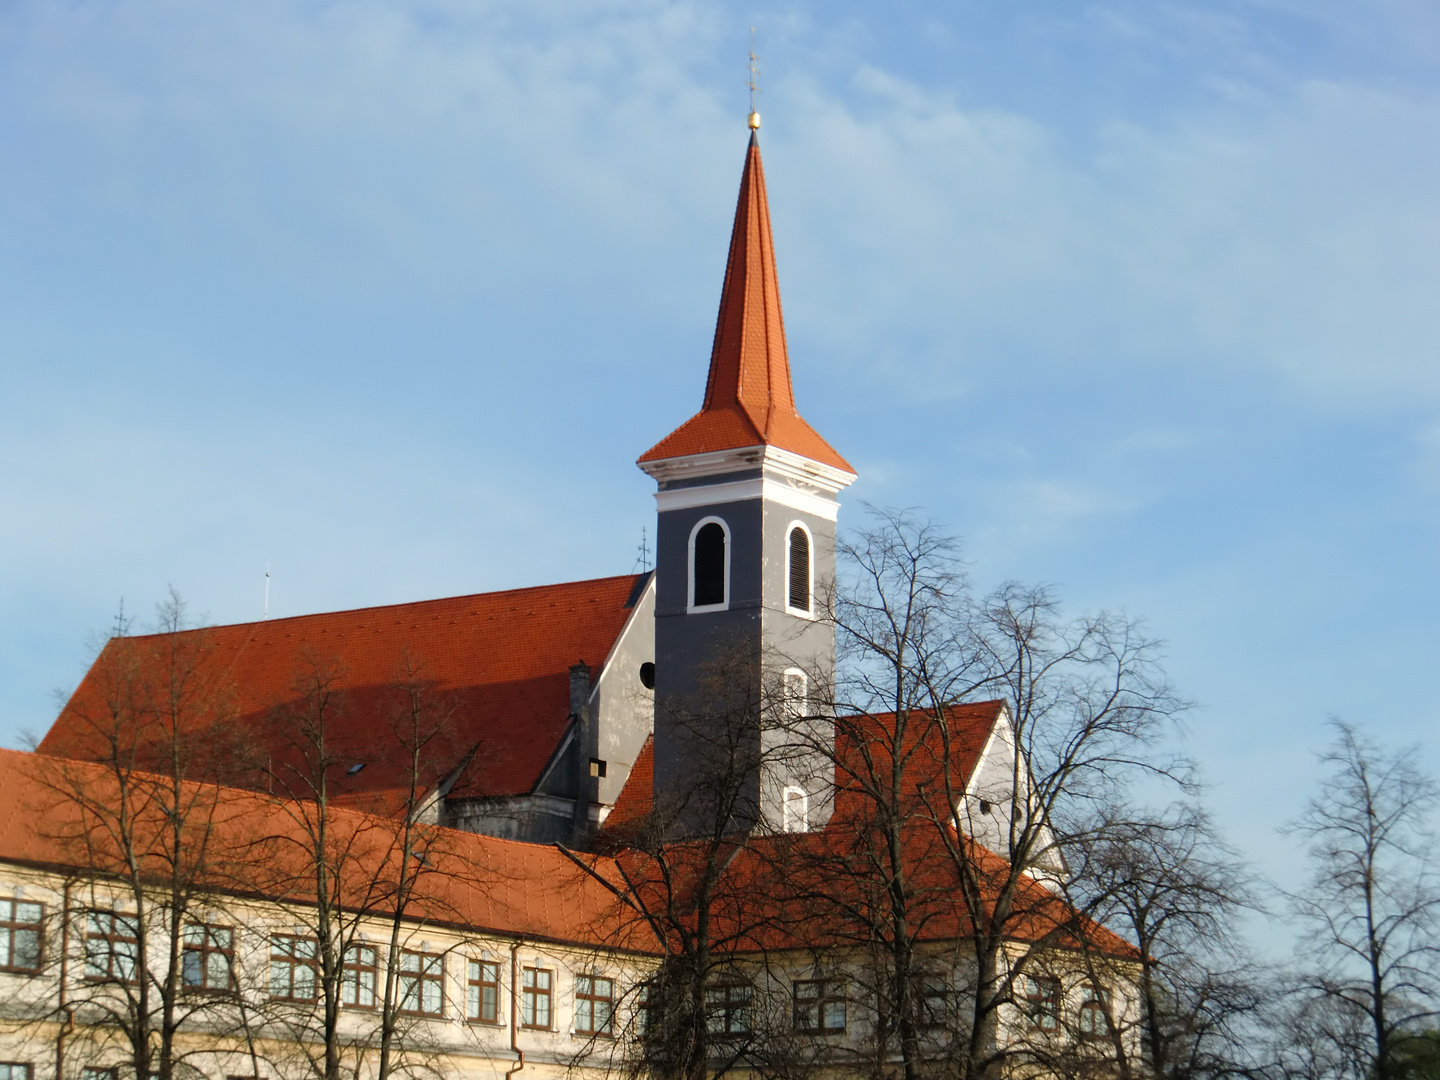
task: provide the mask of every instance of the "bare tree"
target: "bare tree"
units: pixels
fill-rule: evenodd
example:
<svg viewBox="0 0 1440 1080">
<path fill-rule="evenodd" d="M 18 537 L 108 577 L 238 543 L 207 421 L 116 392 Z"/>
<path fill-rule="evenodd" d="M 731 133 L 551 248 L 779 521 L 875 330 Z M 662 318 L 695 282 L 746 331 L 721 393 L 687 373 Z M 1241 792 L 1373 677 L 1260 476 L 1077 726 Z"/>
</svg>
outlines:
<svg viewBox="0 0 1440 1080">
<path fill-rule="evenodd" d="M 1332 1047 L 1335 1074 L 1401 1080 L 1401 1046 L 1440 1016 L 1440 876 L 1436 873 L 1431 817 L 1440 799 L 1435 782 L 1417 766 L 1413 749 L 1390 752 L 1352 725 L 1335 720 L 1336 741 L 1320 758 L 1329 771 L 1320 790 L 1289 831 L 1307 841 L 1313 873 L 1306 891 L 1289 897 L 1305 928 L 1303 955 L 1315 965 L 1301 980 L 1302 1014 L 1321 1042 Z"/>
<path fill-rule="evenodd" d="M 1117 805 L 1126 784 L 1140 776 L 1183 780 L 1184 764 L 1156 754 L 1168 722 L 1185 709 L 1160 668 L 1159 647 L 1134 620 L 1106 614 L 1066 620 L 1048 591 L 1009 584 L 984 597 L 974 596 L 948 536 L 906 512 L 887 511 L 840 549 L 846 568 L 829 598 L 842 672 L 829 701 L 836 723 L 837 816 L 849 834 L 845 843 L 818 851 L 819 865 L 790 879 L 813 883 L 805 902 L 827 912 L 884 965 L 876 974 L 878 1063 L 898 1053 L 906 1080 L 948 1073 L 971 1080 L 994 1075 L 1024 1054 L 1002 1036 L 1002 1016 L 1016 1004 L 1016 985 L 1034 961 L 1097 930 L 1056 897 L 1055 884 L 1066 876 L 1062 822 L 1095 807 Z M 949 941 L 950 957 L 938 959 L 937 940 Z M 1133 954 L 1133 947 L 1111 937 L 1113 948 Z M 987 740 L 994 757 L 979 760 Z"/>
<path fill-rule="evenodd" d="M 64 894 L 68 902 L 62 916 L 83 945 L 83 980 L 60 988 L 62 1021 L 92 1043 L 92 1051 L 118 1038 L 136 1075 L 171 1080 L 184 1057 L 176 1038 L 184 1028 L 203 1021 L 212 1030 L 243 1036 L 233 971 L 233 929 L 215 924 L 217 882 L 231 877 L 236 856 L 225 821 L 232 816 L 217 785 L 237 756 L 228 734 L 234 710 L 227 686 L 205 668 L 209 639 L 188 617 L 185 603 L 173 589 L 157 609 L 153 633 L 132 638 L 122 617 L 81 687 L 66 706 L 70 716 L 69 739 L 37 757 L 39 776 L 56 801 L 55 811 L 36 815 L 76 868 Z"/>
<path fill-rule="evenodd" d="M 761 735 L 774 705 L 753 647 L 718 647 L 704 666 L 693 696 L 660 702 L 676 738 L 683 741 L 688 764 L 687 783 L 658 792 L 650 812 L 618 841 L 624 845 L 609 860 L 569 853 L 579 867 L 602 882 L 617 897 L 611 919 L 621 937 L 646 941 L 662 955 L 656 971 L 632 992 L 639 998 L 628 1003 L 634 1024 L 611 1046 L 624 1072 L 667 1080 L 718 1078 L 738 1069 L 764 1076 L 794 1075 L 797 1050 L 790 1038 L 790 1018 L 776 1012 L 776 997 L 768 993 L 763 928 L 773 917 L 773 894 L 763 879 L 771 864 L 753 857 L 763 755 Z"/>
<path fill-rule="evenodd" d="M 1108 809 L 1088 824 L 1069 829 L 1067 897 L 1094 920 L 1124 931 L 1137 944 L 1136 979 L 1140 1007 L 1135 1021 L 1143 1060 L 1131 1068 L 1172 1080 L 1210 1080 L 1259 1073 L 1265 1062 L 1255 1051 L 1255 1025 L 1266 1004 L 1267 974 L 1247 956 L 1238 926 L 1241 915 L 1259 908 L 1252 875 L 1237 854 L 1220 840 L 1206 812 L 1194 800 L 1175 804 L 1159 815 L 1124 806 Z M 1108 1016 L 1112 1050 L 1118 1057 L 1131 1055 L 1131 1045 L 1113 1013 Z M 1081 938 L 1083 958 L 1091 963 L 1088 939 Z"/>
<path fill-rule="evenodd" d="M 272 938 L 269 1022 L 287 1031 L 308 1072 L 321 1080 L 368 1073 L 380 1080 L 414 1065 L 402 1052 L 404 1034 L 419 1016 L 440 1010 L 427 999 L 439 990 L 443 960 L 406 949 L 435 907 L 417 908 L 424 882 L 444 865 L 447 876 L 461 872 L 456 860 L 447 859 L 446 831 L 434 824 L 439 747 L 447 747 L 452 704 L 436 689 L 414 657 L 402 656 L 388 694 L 389 726 L 384 755 L 394 772 L 389 786 L 368 800 L 340 799 L 339 780 L 355 763 L 341 748 L 349 698 L 339 664 L 312 655 L 303 659 L 292 698 L 272 710 L 259 766 L 273 795 L 276 828 L 257 840 L 250 855 L 266 895 L 300 900 L 292 915 L 306 930 Z M 374 1022 L 346 1027 L 340 1018 L 348 1006 Z M 383 941 L 369 939 L 378 926 L 385 928 Z"/>
</svg>

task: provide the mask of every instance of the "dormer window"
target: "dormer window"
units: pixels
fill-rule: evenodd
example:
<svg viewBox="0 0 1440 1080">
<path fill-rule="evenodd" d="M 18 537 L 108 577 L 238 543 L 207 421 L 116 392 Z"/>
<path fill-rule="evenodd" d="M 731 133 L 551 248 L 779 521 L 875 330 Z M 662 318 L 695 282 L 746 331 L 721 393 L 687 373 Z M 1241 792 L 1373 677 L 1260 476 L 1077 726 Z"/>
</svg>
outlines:
<svg viewBox="0 0 1440 1080">
<path fill-rule="evenodd" d="M 706 518 L 696 525 L 690 538 L 689 611 L 723 610 L 728 606 L 729 532 L 724 522 L 717 518 Z"/>
<path fill-rule="evenodd" d="M 787 609 L 793 612 L 809 615 L 811 611 L 811 538 L 804 526 L 797 523 L 790 528 L 787 541 Z"/>
</svg>

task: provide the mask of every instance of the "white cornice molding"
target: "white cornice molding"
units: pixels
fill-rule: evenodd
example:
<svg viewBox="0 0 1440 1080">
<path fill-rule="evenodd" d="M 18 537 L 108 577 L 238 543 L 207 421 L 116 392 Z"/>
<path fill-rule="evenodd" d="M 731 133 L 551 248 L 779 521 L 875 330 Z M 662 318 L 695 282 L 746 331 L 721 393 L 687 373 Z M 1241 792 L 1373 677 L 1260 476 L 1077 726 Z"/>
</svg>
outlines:
<svg viewBox="0 0 1440 1080">
<path fill-rule="evenodd" d="M 858 479 L 855 473 L 819 462 L 796 453 L 767 445 L 749 447 L 638 463 L 639 467 L 662 485 L 698 480 L 749 469 L 761 469 L 765 478 L 786 482 L 814 492 L 834 495 Z"/>
<path fill-rule="evenodd" d="M 658 512 L 717 505 L 754 499 L 761 499 L 831 521 L 837 521 L 840 504 L 833 494 L 806 490 L 776 478 L 763 476 L 742 480 L 657 491 L 655 495 Z"/>
</svg>

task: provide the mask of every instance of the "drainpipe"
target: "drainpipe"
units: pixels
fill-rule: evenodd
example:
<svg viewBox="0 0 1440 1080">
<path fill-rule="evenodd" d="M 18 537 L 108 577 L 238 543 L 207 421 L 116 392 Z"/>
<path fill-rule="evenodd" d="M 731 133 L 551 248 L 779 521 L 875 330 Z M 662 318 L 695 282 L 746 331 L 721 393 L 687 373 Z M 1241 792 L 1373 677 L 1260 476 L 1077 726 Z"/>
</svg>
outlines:
<svg viewBox="0 0 1440 1080">
<path fill-rule="evenodd" d="M 525 1067 L 524 1051 L 518 1047 L 518 993 L 517 989 L 518 967 L 517 955 L 523 944 L 523 940 L 517 940 L 510 948 L 511 982 L 511 1006 L 510 1015 L 511 1049 L 517 1058 L 516 1065 L 505 1073 L 507 1080 Z"/>
<path fill-rule="evenodd" d="M 60 1026 L 56 1037 L 55 1052 L 55 1080 L 63 1080 L 64 1066 L 65 1038 L 74 1030 L 74 1013 L 67 1008 L 67 988 L 70 896 L 72 884 L 68 881 L 63 889 L 62 910 L 62 931 L 58 1009 L 60 1018 Z"/>
</svg>

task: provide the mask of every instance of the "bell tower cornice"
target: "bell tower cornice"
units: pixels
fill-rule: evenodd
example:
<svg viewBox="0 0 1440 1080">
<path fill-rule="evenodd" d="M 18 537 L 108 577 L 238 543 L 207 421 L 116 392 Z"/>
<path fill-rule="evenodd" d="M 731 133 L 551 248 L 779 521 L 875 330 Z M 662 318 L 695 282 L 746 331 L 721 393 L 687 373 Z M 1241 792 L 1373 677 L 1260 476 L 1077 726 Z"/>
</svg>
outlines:
<svg viewBox="0 0 1440 1080">
<path fill-rule="evenodd" d="M 640 467 L 657 481 L 657 509 L 661 511 L 750 499 L 764 499 L 836 521 L 839 505 L 837 494 L 856 479 L 856 474 L 774 446 L 756 446 L 640 463 Z"/>
</svg>

